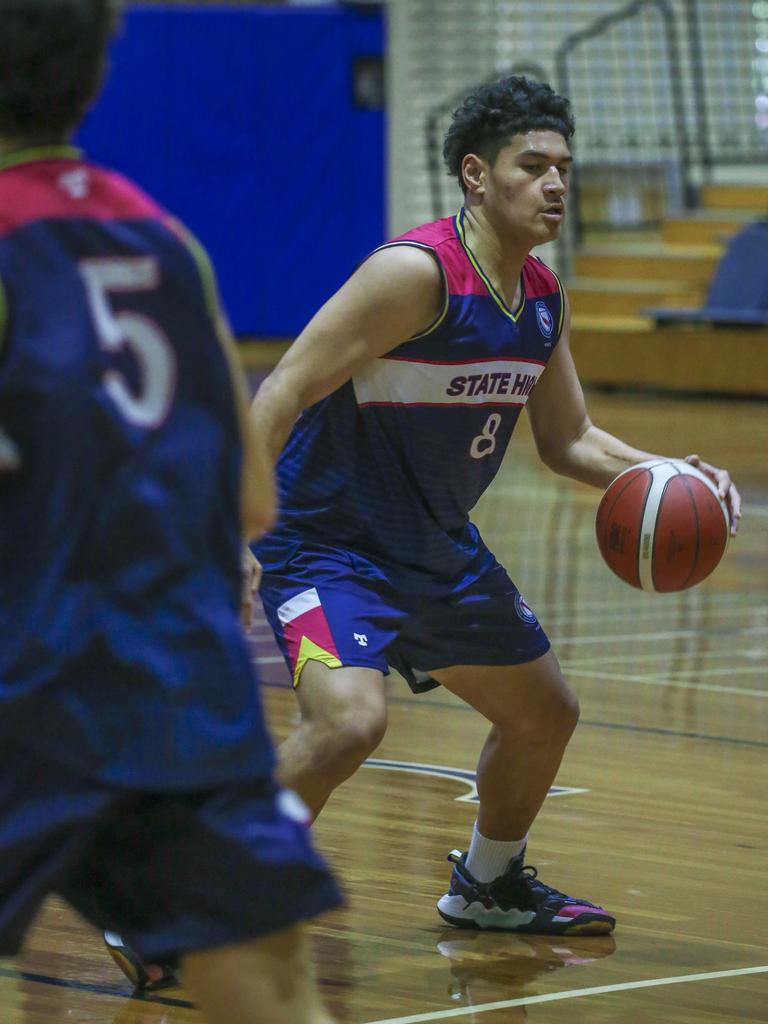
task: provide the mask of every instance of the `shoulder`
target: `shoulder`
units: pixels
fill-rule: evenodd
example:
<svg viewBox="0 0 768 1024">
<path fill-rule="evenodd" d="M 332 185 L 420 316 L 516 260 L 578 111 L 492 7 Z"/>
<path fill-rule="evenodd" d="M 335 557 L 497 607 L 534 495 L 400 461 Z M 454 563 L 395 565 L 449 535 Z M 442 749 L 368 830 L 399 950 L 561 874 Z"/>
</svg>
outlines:
<svg viewBox="0 0 768 1024">
<path fill-rule="evenodd" d="M 396 279 L 407 285 L 420 287 L 440 281 L 442 276 L 439 261 L 435 252 L 430 246 L 417 244 L 410 240 L 396 239 L 383 245 L 372 252 L 358 269 L 357 275 Z"/>
<path fill-rule="evenodd" d="M 484 294 L 487 289 L 463 244 L 456 216 L 440 219 L 414 228 L 392 240 L 387 246 L 421 249 L 428 254 L 437 269 L 448 294 L 453 295 Z M 434 266 L 431 273 L 434 280 L 435 272 Z"/>
<path fill-rule="evenodd" d="M 51 159 L 22 165 L 3 171 L 0 175 L 0 234 L 8 234 L 34 221 L 49 220 L 86 219 L 100 221 L 128 219 L 155 219 L 164 221 L 168 215 L 157 202 L 152 199 L 134 183 L 119 173 L 83 161 Z"/>
<path fill-rule="evenodd" d="M 456 241 L 457 237 L 453 217 L 446 217 L 414 227 L 393 239 L 392 242 L 409 242 L 416 245 L 423 245 L 434 249 L 442 246 L 447 242 Z"/>
</svg>

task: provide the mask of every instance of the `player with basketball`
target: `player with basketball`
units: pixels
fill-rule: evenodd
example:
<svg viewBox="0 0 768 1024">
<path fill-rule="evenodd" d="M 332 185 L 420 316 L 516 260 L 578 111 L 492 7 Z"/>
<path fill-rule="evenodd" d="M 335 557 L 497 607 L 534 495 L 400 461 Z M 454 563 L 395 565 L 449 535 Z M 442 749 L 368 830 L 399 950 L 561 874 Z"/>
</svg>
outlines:
<svg viewBox="0 0 768 1024">
<path fill-rule="evenodd" d="M 111 0 L 0 0 L 0 562 L 0 891 L 0 955 L 14 955 L 44 895 L 56 891 L 99 928 L 116 929 L 148 962 L 181 958 L 188 987 L 213 1024 L 331 1024 L 314 983 L 301 921 L 339 903 L 338 888 L 310 844 L 300 802 L 272 782 L 273 754 L 238 613 L 242 529 L 253 537 L 270 524 L 274 513 L 273 482 L 248 430 L 246 389 L 233 357 L 206 257 L 185 229 L 127 180 L 87 163 L 67 141 L 99 85 L 116 9 Z"/>
<path fill-rule="evenodd" d="M 261 386 L 252 408 L 252 421 L 266 459 L 277 460 L 281 505 L 278 526 L 255 547 L 265 571 L 260 596 L 290 668 L 301 711 L 301 723 L 280 749 L 280 774 L 317 815 L 332 792 L 376 748 L 386 728 L 384 677 L 389 665 L 400 669 L 414 690 L 440 683 L 490 720 L 490 731 L 476 768 L 480 808 L 467 853 L 453 852 L 450 889 L 438 902 L 439 914 L 452 925 L 528 932 L 600 934 L 612 931 L 616 919 L 604 909 L 546 886 L 524 862 L 528 832 L 553 781 L 578 717 L 578 705 L 537 618 L 469 520 L 469 512 L 496 474 L 521 409 L 526 407 L 539 455 L 552 470 L 604 489 L 620 471 L 652 457 L 591 424 L 570 351 L 568 304 L 557 276 L 529 252 L 558 236 L 565 215 L 573 122 L 568 102 L 544 84 L 514 77 L 478 87 L 455 112 L 443 153 L 465 196 L 459 215 L 422 225 L 376 250 L 321 309 Z M 727 473 L 690 456 L 728 502 L 734 534 L 740 513 L 739 496 Z"/>
</svg>

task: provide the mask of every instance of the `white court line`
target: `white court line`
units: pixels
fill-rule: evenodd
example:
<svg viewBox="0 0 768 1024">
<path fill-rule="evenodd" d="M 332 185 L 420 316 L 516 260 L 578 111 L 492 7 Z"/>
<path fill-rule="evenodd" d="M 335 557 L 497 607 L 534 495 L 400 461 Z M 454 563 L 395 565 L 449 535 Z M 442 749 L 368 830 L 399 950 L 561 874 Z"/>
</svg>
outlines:
<svg viewBox="0 0 768 1024">
<path fill-rule="evenodd" d="M 768 698 L 768 691 L 753 690 L 746 688 L 719 686 L 714 684 L 692 683 L 670 677 L 641 676 L 582 669 L 571 666 L 567 659 L 563 659 L 562 664 L 568 674 L 577 677 L 609 679 L 624 682 L 629 682 L 642 685 L 665 686 L 691 690 L 698 690 L 743 696 L 753 696 Z M 257 665 L 285 664 L 282 656 L 260 656 L 254 659 Z M 757 667 L 744 669 L 737 673 L 765 671 Z M 718 670 L 706 670 L 698 674 L 717 674 Z M 727 674 L 734 674 L 733 670 L 728 670 Z"/>
<path fill-rule="evenodd" d="M 562 1000 L 649 987 L 654 987 L 762 973 L 768 972 L 768 965 L 756 967 L 687 975 L 614 984 L 500 1001 L 478 1005 L 366 1022 L 369 1024 L 418 1024 L 429 1021 L 438 1021 L 530 1004 L 558 1001 Z"/>
<path fill-rule="evenodd" d="M 684 652 L 669 650 L 654 654 L 644 653 L 637 653 L 629 655 L 611 655 L 610 660 L 611 665 L 626 664 L 638 664 L 643 666 L 656 662 L 668 663 L 677 660 L 692 661 L 697 658 L 704 657 L 708 663 L 714 661 L 738 658 L 742 659 L 749 656 L 743 652 L 730 650 L 722 650 L 718 651 L 708 650 L 702 655 L 699 647 L 688 647 Z M 595 655 L 593 655 L 564 659 L 572 667 L 583 667 L 595 664 Z M 690 671 L 699 671 L 692 669 L 680 669 L 678 674 L 685 674 Z M 721 670 L 711 669 L 707 672 L 721 673 Z"/>
<path fill-rule="evenodd" d="M 702 629 L 693 630 L 661 631 L 657 632 L 616 634 L 610 635 L 600 634 L 591 636 L 569 637 L 551 637 L 553 643 L 559 644 L 584 645 L 594 643 L 604 644 L 638 640 L 655 640 L 676 639 L 688 637 L 693 638 L 700 638 L 702 634 Z M 768 626 L 756 626 L 733 630 L 730 635 L 768 635 Z"/>
<path fill-rule="evenodd" d="M 711 668 L 701 669 L 697 668 L 689 669 L 681 669 L 677 670 L 672 677 L 679 679 L 684 677 L 693 675 L 697 677 L 716 676 L 730 676 L 732 677 L 744 675 L 766 675 L 766 665 L 756 665 L 748 666 L 730 666 L 726 668 Z"/>
<path fill-rule="evenodd" d="M 703 691 L 731 695 L 762 698 L 768 698 L 768 690 L 760 690 L 737 687 L 721 686 L 716 684 L 694 683 L 678 680 L 673 677 L 642 676 L 573 668 L 568 667 L 568 662 L 563 660 L 562 664 L 568 676 L 604 679 L 643 685 L 699 691 Z"/>
<path fill-rule="evenodd" d="M 578 613 L 574 613 L 572 600 L 567 605 L 565 611 L 552 611 L 549 607 L 544 615 L 550 628 L 562 628 L 573 623 L 585 628 L 589 623 L 598 623 L 612 626 L 624 622 L 636 622 L 638 618 L 638 608 L 625 606 L 617 607 L 615 600 L 613 610 L 596 608 L 588 612 L 583 612 L 583 605 L 579 604 Z M 666 622 L 673 616 L 690 619 L 703 620 L 713 616 L 710 608 L 692 604 L 688 609 L 676 608 L 670 611 L 660 607 L 651 612 L 651 609 L 643 609 L 646 613 L 643 617 L 647 625 L 654 625 L 654 618 Z M 728 616 L 745 619 L 748 615 L 753 621 L 768 618 L 768 606 L 745 603 L 718 607 L 716 613 L 718 621 Z"/>
<path fill-rule="evenodd" d="M 489 493 L 485 503 L 493 503 L 493 496 L 497 494 L 513 497 L 543 499 L 559 499 L 565 497 L 575 499 L 573 504 L 594 504 L 596 510 L 600 497 L 598 492 L 592 488 L 583 490 L 569 487 L 560 487 L 544 486 L 540 488 L 497 483 Z M 768 505 L 747 503 L 741 508 L 744 516 L 768 517 Z"/>
</svg>

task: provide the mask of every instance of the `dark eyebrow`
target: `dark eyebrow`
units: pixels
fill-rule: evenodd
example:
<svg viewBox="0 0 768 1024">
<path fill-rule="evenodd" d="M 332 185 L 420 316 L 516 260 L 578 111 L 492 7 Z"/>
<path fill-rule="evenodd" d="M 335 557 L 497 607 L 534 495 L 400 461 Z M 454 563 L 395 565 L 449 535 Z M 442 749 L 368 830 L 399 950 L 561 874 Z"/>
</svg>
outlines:
<svg viewBox="0 0 768 1024">
<path fill-rule="evenodd" d="M 518 154 L 518 158 L 523 157 L 532 156 L 548 160 L 552 159 L 550 155 L 544 152 L 533 149 L 528 149 Z M 573 157 L 569 155 L 560 158 L 557 162 L 560 163 L 573 163 Z"/>
</svg>

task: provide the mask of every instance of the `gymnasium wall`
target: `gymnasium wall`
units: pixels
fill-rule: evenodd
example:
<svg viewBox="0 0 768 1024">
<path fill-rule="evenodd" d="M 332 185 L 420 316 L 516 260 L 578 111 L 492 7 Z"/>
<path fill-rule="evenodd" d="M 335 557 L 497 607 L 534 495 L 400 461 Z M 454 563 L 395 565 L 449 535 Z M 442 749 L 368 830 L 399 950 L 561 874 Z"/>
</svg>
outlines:
<svg viewBox="0 0 768 1024">
<path fill-rule="evenodd" d="M 355 92 L 355 69 L 373 70 L 383 51 L 382 18 L 378 11 L 333 7 L 194 7 L 172 5 L 129 8 L 122 34 L 113 46 L 113 66 L 105 91 L 84 123 L 78 140 L 93 161 L 105 163 L 129 175 L 191 227 L 208 249 L 217 268 L 222 293 L 237 336 L 294 336 L 364 255 L 384 239 L 384 112 Z"/>
</svg>

